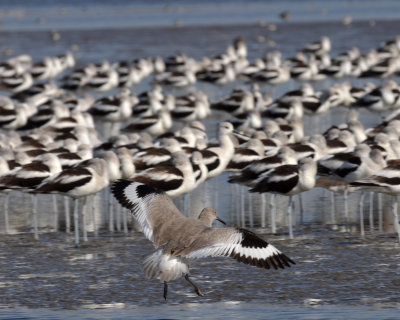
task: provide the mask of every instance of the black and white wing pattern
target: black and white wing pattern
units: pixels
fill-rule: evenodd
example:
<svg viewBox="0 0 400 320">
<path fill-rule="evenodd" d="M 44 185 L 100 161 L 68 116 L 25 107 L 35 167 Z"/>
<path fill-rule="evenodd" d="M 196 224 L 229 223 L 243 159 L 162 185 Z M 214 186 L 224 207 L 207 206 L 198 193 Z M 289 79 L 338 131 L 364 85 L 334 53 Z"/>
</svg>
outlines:
<svg viewBox="0 0 400 320">
<path fill-rule="evenodd" d="M 145 236 L 157 247 L 163 244 L 163 234 L 161 231 L 162 226 L 167 224 L 175 219 L 186 219 L 176 207 L 169 196 L 164 192 L 139 182 L 121 179 L 116 181 L 111 187 L 112 192 L 114 196 L 122 206 L 130 210 L 142 229 Z"/>
<path fill-rule="evenodd" d="M 218 256 L 226 256 L 231 257 L 236 260 L 243 263 L 267 269 L 273 268 L 275 269 L 288 267 L 296 263 L 272 245 L 260 238 L 252 232 L 241 228 L 207 228 L 204 232 L 193 244 L 188 252 L 182 252 L 181 255 L 186 258 L 198 258 Z"/>
</svg>

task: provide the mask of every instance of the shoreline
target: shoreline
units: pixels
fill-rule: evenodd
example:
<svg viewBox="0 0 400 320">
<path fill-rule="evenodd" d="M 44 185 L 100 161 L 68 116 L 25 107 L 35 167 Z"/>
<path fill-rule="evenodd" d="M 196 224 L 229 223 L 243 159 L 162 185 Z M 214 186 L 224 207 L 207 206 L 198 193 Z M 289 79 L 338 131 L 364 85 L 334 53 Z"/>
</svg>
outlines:
<svg viewBox="0 0 400 320">
<path fill-rule="evenodd" d="M 267 28 L 274 24 L 277 28 L 277 30 L 284 28 L 286 29 L 311 26 L 337 26 L 343 28 L 348 28 L 364 26 L 374 29 L 379 24 L 387 24 L 400 23 L 400 18 L 398 19 L 381 19 L 373 20 L 375 25 L 370 25 L 370 20 L 367 19 L 354 21 L 351 25 L 347 26 L 343 25 L 340 21 L 310 21 L 283 22 L 271 23 L 267 22 L 241 23 L 202 24 L 194 25 L 164 26 L 120 26 L 106 27 L 84 28 L 56 29 L 58 28 L 40 29 L 33 29 L 29 30 L 21 29 L 9 30 L 0 28 L 0 34 L 6 35 L 9 34 L 16 34 L 47 33 L 52 31 L 65 32 L 97 32 L 122 31 L 120 32 L 136 30 L 137 31 L 160 31 L 158 30 L 168 31 L 204 29 L 220 29 L 222 30 L 234 28 L 258 28 L 272 34 L 276 33 L 276 30 L 272 31 Z"/>
<path fill-rule="evenodd" d="M 400 23 L 400 19 L 387 18 L 389 19 L 361 19 L 352 22 L 351 25 L 345 26 L 339 20 L 335 21 L 331 20 L 325 21 L 306 21 L 284 22 L 270 22 L 264 21 L 237 23 L 223 23 L 176 25 L 134 26 L 126 26 L 96 27 L 84 27 L 58 28 L 34 29 L 15 29 L 9 30 L 0 27 L 0 34 L 17 34 L 46 33 L 53 31 L 66 32 L 94 32 L 117 31 L 128 31 L 132 30 L 139 31 L 148 31 L 167 30 L 165 31 L 188 29 L 218 29 L 241 28 L 258 28 L 273 34 L 277 31 L 271 31 L 267 28 L 271 25 L 275 25 L 278 29 L 283 28 L 293 28 L 309 26 L 338 26 L 344 28 L 349 28 L 363 26 L 374 28 L 379 24 L 385 24 Z M 371 20 L 373 20 L 373 25 L 370 25 Z"/>
</svg>

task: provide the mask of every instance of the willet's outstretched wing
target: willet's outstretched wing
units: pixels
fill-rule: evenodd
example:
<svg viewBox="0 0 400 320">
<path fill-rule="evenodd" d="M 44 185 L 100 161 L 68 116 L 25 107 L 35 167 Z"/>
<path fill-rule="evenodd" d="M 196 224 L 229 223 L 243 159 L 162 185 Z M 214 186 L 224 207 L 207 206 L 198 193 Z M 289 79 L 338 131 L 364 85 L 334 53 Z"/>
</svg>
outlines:
<svg viewBox="0 0 400 320">
<path fill-rule="evenodd" d="M 165 237 L 164 233 L 165 229 L 164 226 L 173 223 L 178 224 L 187 219 L 176 207 L 169 196 L 162 191 L 153 188 L 144 184 L 127 180 L 119 180 L 111 186 L 112 192 L 121 205 L 130 210 L 142 229 L 144 234 L 149 240 L 153 242 L 156 248 L 164 244 L 169 237 Z"/>
<path fill-rule="evenodd" d="M 204 231 L 192 245 L 180 254 L 187 258 L 201 258 L 209 256 L 226 256 L 231 257 L 240 262 L 262 268 L 270 269 L 271 268 L 277 269 L 291 266 L 289 265 L 296 263 L 272 245 L 260 238 L 252 232 L 241 228 L 209 228 Z"/>
<path fill-rule="evenodd" d="M 212 228 L 205 225 L 199 220 L 186 218 L 176 207 L 169 196 L 164 193 L 144 184 L 127 180 L 120 180 L 112 185 L 112 192 L 123 206 L 131 210 L 141 227 L 146 237 L 152 241 L 156 248 L 165 245 L 163 252 L 171 257 L 182 258 L 201 258 L 209 256 L 224 256 L 231 257 L 240 262 L 268 269 L 290 267 L 294 262 L 272 245 L 260 238 L 255 234 L 247 230 L 239 228 Z"/>
</svg>

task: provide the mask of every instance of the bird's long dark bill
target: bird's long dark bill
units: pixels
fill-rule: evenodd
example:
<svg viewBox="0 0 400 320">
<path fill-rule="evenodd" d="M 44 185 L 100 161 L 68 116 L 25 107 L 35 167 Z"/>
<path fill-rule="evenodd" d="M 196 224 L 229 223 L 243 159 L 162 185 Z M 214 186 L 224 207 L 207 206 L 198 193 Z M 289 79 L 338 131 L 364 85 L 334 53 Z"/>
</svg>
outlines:
<svg viewBox="0 0 400 320">
<path fill-rule="evenodd" d="M 217 217 L 216 220 L 224 224 L 225 225 L 227 224 L 221 219 Z"/>
</svg>

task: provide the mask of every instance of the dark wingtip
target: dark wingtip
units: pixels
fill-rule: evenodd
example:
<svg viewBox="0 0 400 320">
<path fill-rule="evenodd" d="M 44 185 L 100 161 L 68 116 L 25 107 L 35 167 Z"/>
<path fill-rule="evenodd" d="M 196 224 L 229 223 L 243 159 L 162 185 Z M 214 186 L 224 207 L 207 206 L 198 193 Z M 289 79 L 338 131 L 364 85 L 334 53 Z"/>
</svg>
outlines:
<svg viewBox="0 0 400 320">
<path fill-rule="evenodd" d="M 287 256 L 284 254 L 282 253 L 280 254 L 281 260 L 284 264 L 285 266 L 290 267 L 292 266 L 289 264 L 291 264 L 295 265 L 296 263 L 291 259 Z"/>
<path fill-rule="evenodd" d="M 159 191 L 158 191 L 152 187 L 148 185 L 142 184 L 141 184 L 137 186 L 136 190 L 138 197 L 143 198 L 150 194 L 159 193 Z"/>
<path fill-rule="evenodd" d="M 138 198 L 143 198 L 150 194 L 158 194 L 163 192 L 148 185 L 132 180 L 120 179 L 113 183 L 111 187 L 112 193 L 121 205 L 131 210 L 132 210 L 133 203 L 127 197 L 124 191 L 127 187 L 133 184 L 137 185 L 135 190 Z"/>
<path fill-rule="evenodd" d="M 272 268 L 276 270 L 292 266 L 289 264 L 297 264 L 283 253 L 278 253 L 264 259 L 257 259 L 253 257 L 243 256 L 236 252 L 232 252 L 231 257 L 240 262 L 262 268 L 268 269 Z M 269 243 L 259 237 L 254 233 L 248 230 L 241 228 L 236 229 L 241 232 L 243 236 L 241 244 L 244 248 L 267 248 L 269 245 Z"/>
<path fill-rule="evenodd" d="M 111 189 L 112 193 L 114 196 L 122 206 L 126 208 L 131 209 L 132 205 L 128 200 L 124 194 L 124 192 L 125 188 L 129 186 L 132 182 L 133 181 L 122 179 L 116 181 L 112 184 Z"/>
<path fill-rule="evenodd" d="M 117 198 L 118 195 L 122 193 L 125 188 L 133 182 L 128 180 L 122 179 L 120 179 L 116 181 L 111 185 L 111 190 L 114 196 Z"/>
<path fill-rule="evenodd" d="M 240 255 L 239 253 L 233 253 L 232 252 L 231 257 L 239 262 L 257 267 L 266 269 L 270 269 L 272 268 L 276 270 L 280 269 L 284 269 L 286 267 L 291 267 L 290 263 L 291 264 L 296 264 L 295 262 L 282 253 L 277 255 L 272 256 L 265 259 L 258 259 L 250 257 Z"/>
<path fill-rule="evenodd" d="M 241 228 L 237 228 L 238 231 L 242 233 L 243 237 L 241 244 L 243 247 L 252 248 L 264 248 L 268 247 L 269 244 L 254 233 L 246 229 Z"/>
</svg>

